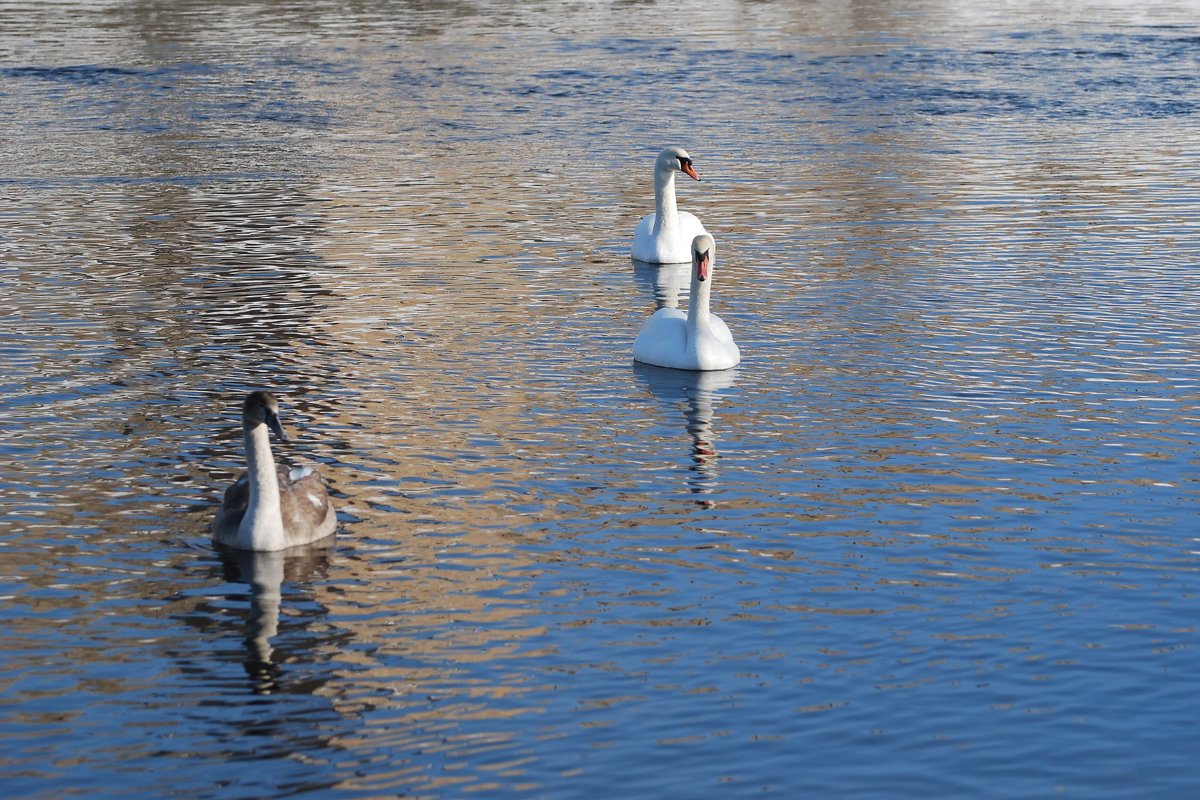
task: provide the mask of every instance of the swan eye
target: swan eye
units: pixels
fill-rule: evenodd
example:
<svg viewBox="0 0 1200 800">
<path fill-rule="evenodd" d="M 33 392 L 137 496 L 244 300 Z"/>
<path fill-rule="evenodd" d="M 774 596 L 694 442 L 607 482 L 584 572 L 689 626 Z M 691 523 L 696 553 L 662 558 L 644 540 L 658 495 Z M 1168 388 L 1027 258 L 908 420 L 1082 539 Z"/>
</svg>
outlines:
<svg viewBox="0 0 1200 800">
<path fill-rule="evenodd" d="M 692 160 L 689 158 L 680 157 L 679 160 L 681 169 L 686 171 L 686 168 L 692 165 Z"/>
</svg>

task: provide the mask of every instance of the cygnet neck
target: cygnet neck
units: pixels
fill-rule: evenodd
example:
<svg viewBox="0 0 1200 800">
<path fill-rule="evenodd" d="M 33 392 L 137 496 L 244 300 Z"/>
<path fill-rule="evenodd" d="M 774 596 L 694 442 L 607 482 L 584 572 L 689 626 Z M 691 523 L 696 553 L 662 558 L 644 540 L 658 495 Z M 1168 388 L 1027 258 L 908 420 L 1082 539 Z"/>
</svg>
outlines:
<svg viewBox="0 0 1200 800">
<path fill-rule="evenodd" d="M 243 427 L 249 486 L 249 495 L 247 508 L 239 529 L 239 539 L 244 538 L 252 539 L 256 549 L 264 549 L 265 539 L 283 538 L 280 497 L 277 472 L 270 447 L 268 426 L 262 422 L 254 423 L 246 422 Z"/>
</svg>

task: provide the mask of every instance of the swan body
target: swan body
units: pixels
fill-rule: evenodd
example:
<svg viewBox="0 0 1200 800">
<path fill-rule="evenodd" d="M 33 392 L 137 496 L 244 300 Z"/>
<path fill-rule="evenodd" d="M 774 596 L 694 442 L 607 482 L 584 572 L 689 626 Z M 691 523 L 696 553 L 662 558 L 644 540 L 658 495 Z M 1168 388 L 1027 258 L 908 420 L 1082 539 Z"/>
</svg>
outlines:
<svg viewBox="0 0 1200 800">
<path fill-rule="evenodd" d="M 635 230 L 631 253 L 633 260 L 651 263 L 687 263 L 691 258 L 689 248 L 694 237 L 708 233 L 698 218 L 689 212 L 678 210 L 675 189 L 675 174 L 680 171 L 695 180 L 701 180 L 686 150 L 678 147 L 669 147 L 657 156 L 655 167 L 655 212 L 642 217 Z"/>
<path fill-rule="evenodd" d="M 740 363 L 740 351 L 725 323 L 709 310 L 711 285 L 715 260 L 715 244 L 711 236 L 704 234 L 694 238 L 691 246 L 692 267 L 689 306 L 686 314 L 676 308 L 659 308 L 643 325 L 633 345 L 633 357 L 639 362 L 682 370 L 705 371 L 730 369 Z"/>
<path fill-rule="evenodd" d="M 285 468 L 274 463 L 269 440 L 269 431 L 273 431 L 281 440 L 288 440 L 278 419 L 278 402 L 269 392 L 257 391 L 248 395 L 243 403 L 242 424 L 248 470 L 228 489 L 212 523 L 213 538 L 216 542 L 239 550 L 260 551 L 276 551 L 317 541 L 333 533 L 336 527 L 336 515 L 323 478 L 311 468 Z"/>
</svg>

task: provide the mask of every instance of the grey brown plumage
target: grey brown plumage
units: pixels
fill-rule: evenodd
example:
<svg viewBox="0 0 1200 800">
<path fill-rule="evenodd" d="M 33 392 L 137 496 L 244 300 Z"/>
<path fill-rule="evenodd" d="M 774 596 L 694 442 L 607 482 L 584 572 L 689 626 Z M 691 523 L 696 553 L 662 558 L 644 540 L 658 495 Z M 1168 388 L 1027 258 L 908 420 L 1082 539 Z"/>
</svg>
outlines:
<svg viewBox="0 0 1200 800">
<path fill-rule="evenodd" d="M 321 475 L 311 468 L 291 469 L 274 464 L 269 442 L 268 429 L 283 440 L 287 438 L 278 419 L 278 403 L 269 392 L 259 391 L 248 395 L 243 404 L 242 423 L 248 468 L 227 491 L 212 523 L 213 539 L 222 544 L 242 550 L 279 550 L 316 541 L 332 534 L 336 528 L 336 512 L 328 495 L 327 485 Z"/>
</svg>

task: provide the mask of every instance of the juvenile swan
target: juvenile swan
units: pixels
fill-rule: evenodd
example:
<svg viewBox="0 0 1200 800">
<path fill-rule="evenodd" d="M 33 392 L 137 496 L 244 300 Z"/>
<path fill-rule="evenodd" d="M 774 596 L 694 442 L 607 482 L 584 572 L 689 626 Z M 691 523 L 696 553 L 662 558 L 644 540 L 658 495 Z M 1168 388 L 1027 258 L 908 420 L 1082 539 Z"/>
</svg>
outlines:
<svg viewBox="0 0 1200 800">
<path fill-rule="evenodd" d="M 677 210 L 675 187 L 675 172 L 682 172 L 698 182 L 700 178 L 687 151 L 679 147 L 671 147 L 661 151 L 656 160 L 654 178 L 656 211 L 642 218 L 635 230 L 631 253 L 633 260 L 651 263 L 685 263 L 690 260 L 689 245 L 695 237 L 707 233 L 700 220 L 691 213 Z"/>
<path fill-rule="evenodd" d="M 676 308 L 660 308 L 644 323 L 633 345 L 633 359 L 644 363 L 683 370 L 706 371 L 731 369 L 740 362 L 740 352 L 726 324 L 709 310 L 711 285 L 715 262 L 715 244 L 711 236 L 703 233 L 692 241 L 692 271 L 687 315 Z"/>
<path fill-rule="evenodd" d="M 213 539 L 219 543 L 239 550 L 273 551 L 317 541 L 333 533 L 336 526 L 336 514 L 321 476 L 310 467 L 289 470 L 274 463 L 269 440 L 268 428 L 283 441 L 288 440 L 278 419 L 278 402 L 269 392 L 257 391 L 247 395 L 242 408 L 242 424 L 248 470 L 226 492 L 212 524 Z"/>
</svg>

